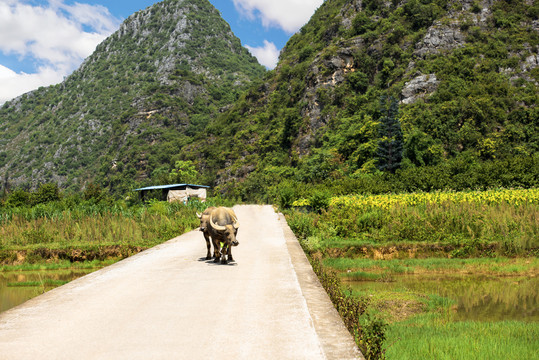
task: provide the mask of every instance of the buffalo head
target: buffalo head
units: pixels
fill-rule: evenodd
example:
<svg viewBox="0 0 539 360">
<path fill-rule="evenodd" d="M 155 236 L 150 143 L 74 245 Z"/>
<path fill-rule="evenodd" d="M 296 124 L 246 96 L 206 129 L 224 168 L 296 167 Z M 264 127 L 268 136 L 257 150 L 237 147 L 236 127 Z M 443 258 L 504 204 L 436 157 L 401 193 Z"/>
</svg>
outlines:
<svg viewBox="0 0 539 360">
<path fill-rule="evenodd" d="M 212 228 L 217 231 L 221 232 L 226 238 L 232 246 L 237 246 L 239 243 L 236 238 L 237 231 L 239 227 L 239 223 L 238 219 L 234 216 L 231 218 L 233 219 L 232 224 L 220 225 L 215 223 L 213 219 L 213 213 L 209 217 L 209 223 Z"/>
<path fill-rule="evenodd" d="M 215 207 L 209 207 L 202 213 L 201 214 L 197 212 L 196 214 L 197 216 L 200 220 L 200 231 L 204 232 L 205 231 L 208 229 L 209 225 L 209 221 L 210 215 L 214 208 Z"/>
</svg>

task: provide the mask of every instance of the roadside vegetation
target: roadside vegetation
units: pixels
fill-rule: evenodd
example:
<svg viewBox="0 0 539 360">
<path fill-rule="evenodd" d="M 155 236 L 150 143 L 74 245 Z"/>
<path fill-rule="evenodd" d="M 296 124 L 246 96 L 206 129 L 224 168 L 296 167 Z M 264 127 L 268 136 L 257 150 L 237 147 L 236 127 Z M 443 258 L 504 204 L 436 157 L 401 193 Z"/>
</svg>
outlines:
<svg viewBox="0 0 539 360">
<path fill-rule="evenodd" d="M 208 206 L 227 203 L 220 199 L 210 199 L 205 203 L 194 201 L 184 204 L 152 200 L 147 203 L 142 203 L 137 199 L 115 200 L 99 187 L 93 184 L 82 195 L 65 195 L 53 184 L 44 184 L 33 192 L 17 190 L 8 195 L 0 208 L 0 270 L 25 269 L 71 267 L 89 263 L 93 266 L 106 265 L 154 246 L 196 228 L 199 223 L 195 213 Z"/>
<path fill-rule="evenodd" d="M 539 274 L 539 191 L 535 189 L 499 189 L 483 191 L 444 191 L 424 193 L 330 196 L 328 192 L 316 191 L 309 197 L 284 201 L 291 205 L 285 212 L 289 224 L 316 268 L 322 273 L 334 273 L 339 280 L 342 298 L 350 297 L 361 302 L 362 311 L 356 324 L 359 332 L 367 331 L 373 344 L 380 344 L 377 351 L 365 353 L 365 337 L 356 340 L 367 358 L 408 359 L 428 358 L 449 359 L 532 358 L 538 346 L 539 325 L 533 305 L 538 295 L 536 278 Z M 483 317 L 469 319 L 460 315 L 459 299 L 455 291 L 440 291 L 445 285 L 454 287 L 466 284 L 470 291 L 471 308 L 480 306 L 485 297 L 496 297 L 496 301 L 509 307 L 525 300 L 531 300 L 532 305 L 522 311 L 528 316 L 506 321 L 503 315 L 497 316 L 495 306 L 487 307 Z M 513 293 L 509 286 L 535 288 L 535 292 Z M 423 286 L 430 281 L 436 286 Z M 488 280 L 497 282 L 493 286 Z"/>
</svg>

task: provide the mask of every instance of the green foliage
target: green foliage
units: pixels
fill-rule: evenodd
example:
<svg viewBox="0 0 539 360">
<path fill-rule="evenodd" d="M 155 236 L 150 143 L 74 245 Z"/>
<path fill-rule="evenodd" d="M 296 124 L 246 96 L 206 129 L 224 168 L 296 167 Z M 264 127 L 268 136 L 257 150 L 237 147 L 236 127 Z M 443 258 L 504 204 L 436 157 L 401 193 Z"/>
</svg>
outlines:
<svg viewBox="0 0 539 360">
<path fill-rule="evenodd" d="M 178 183 L 191 184 L 196 183 L 199 177 L 198 171 L 197 171 L 195 166 L 192 161 L 187 161 L 177 160 L 175 164 L 174 168 L 169 175 L 169 178 L 172 183 Z"/>
<path fill-rule="evenodd" d="M 537 110 L 534 104 L 538 101 L 536 85 L 526 81 L 517 84 L 501 72 L 502 68 L 518 69 L 524 59 L 509 55 L 539 41 L 522 28 L 492 29 L 489 21 L 484 28 L 466 26 L 468 13 L 462 8 L 461 32 L 467 38 L 464 46 L 423 57 L 417 55 L 416 50 L 422 47 L 427 28 L 436 21 L 443 27 L 449 24 L 447 1 L 409 1 L 401 6 L 374 1 L 365 1 L 360 12 L 340 1 L 326 2 L 300 32 L 292 37 L 281 55 L 281 61 L 277 69 L 267 75 L 264 85 L 257 84 L 239 105 L 215 120 L 210 133 L 223 136 L 225 132 L 212 132 L 214 128 L 233 126 L 241 132 L 227 131 L 234 139 L 211 144 L 212 152 L 222 154 L 217 161 L 207 160 L 207 168 L 220 168 L 236 163 L 225 176 L 220 172 L 220 180 L 247 177 L 246 183 L 227 184 L 227 189 L 240 192 L 244 200 L 277 199 L 273 177 L 269 183 L 258 176 L 245 175 L 244 169 L 252 168 L 255 173 L 271 164 L 289 168 L 280 181 L 293 180 L 308 184 L 322 184 L 335 193 L 359 191 L 378 193 L 422 190 L 530 186 L 537 183 L 536 166 L 526 169 L 520 163 L 535 164 L 538 146 Z M 390 111 L 390 104 L 380 104 L 380 97 L 398 99 L 404 84 L 419 74 L 436 74 L 438 88 L 428 96 L 410 104 L 400 103 L 398 111 Z M 522 25 L 528 10 L 520 1 L 515 9 L 496 3 L 492 7 L 507 16 L 519 17 Z M 352 54 L 354 60 L 343 69 L 333 64 L 334 59 L 343 58 Z M 350 31 L 334 31 L 333 24 L 350 20 Z M 306 73 L 305 69 L 317 70 L 316 75 Z M 378 169 L 388 170 L 388 174 L 380 174 Z M 335 81 L 342 74 L 345 81 Z M 346 49 L 340 56 L 337 49 Z"/>
<path fill-rule="evenodd" d="M 286 184 L 286 185 L 282 186 L 279 191 L 279 197 L 278 201 L 279 205 L 282 209 L 286 209 L 291 207 L 296 197 L 296 193 L 294 188 L 290 185 Z"/>
<path fill-rule="evenodd" d="M 105 190 L 101 188 L 101 186 L 97 184 L 91 183 L 89 183 L 86 187 L 82 195 L 83 200 L 88 201 L 92 201 L 96 203 L 103 201 L 107 198 L 107 194 Z"/>
<path fill-rule="evenodd" d="M 399 339 L 387 349 L 387 359 L 394 359 L 445 358 L 458 359 L 489 359 L 500 358 L 517 360 L 526 358 L 533 359 L 538 345 L 539 327 L 536 322 L 525 322 L 511 321 L 493 322 L 473 321 L 445 322 L 440 314 L 428 314 L 390 325 L 387 330 L 387 339 Z"/>
<path fill-rule="evenodd" d="M 366 359 L 385 359 L 385 349 L 383 348 L 386 337 L 386 330 L 387 324 L 381 319 L 375 316 L 370 313 L 366 313 L 361 319 L 362 338 L 360 342 L 363 346 L 365 350 L 364 355 Z"/>
<path fill-rule="evenodd" d="M 312 194 L 310 198 L 310 204 L 313 210 L 319 213 L 320 213 L 328 208 L 331 197 L 331 193 L 330 192 L 326 190 L 321 190 L 323 191 L 317 191 Z"/>
<path fill-rule="evenodd" d="M 307 45 L 300 51 L 299 56 L 299 61 L 302 62 L 310 58 L 313 53 L 314 53 L 314 49 L 309 45 Z"/>
<path fill-rule="evenodd" d="M 16 189 L 8 195 L 6 203 L 7 206 L 13 207 L 17 207 L 31 204 L 30 200 L 31 194 L 28 192 L 22 189 Z"/>
<path fill-rule="evenodd" d="M 430 26 L 434 20 L 440 16 L 444 11 L 443 7 L 444 7 L 446 2 L 445 0 L 429 1 L 413 0 L 409 0 L 403 7 L 404 13 L 407 17 L 407 20 L 411 22 L 412 28 L 416 30 L 422 28 Z"/>
<path fill-rule="evenodd" d="M 94 202 L 95 198 L 67 203 L 65 198 L 60 201 L 37 204 L 32 207 L 22 206 L 3 209 L 0 215 L 0 227 L 3 235 L 0 239 L 0 251 L 0 260 L 9 262 L 17 260 L 17 256 L 12 256 L 18 251 L 28 254 L 26 261 L 48 262 L 66 259 L 73 261 L 90 260 L 91 258 L 107 259 L 107 248 L 118 249 L 111 252 L 111 256 L 125 257 L 170 239 L 194 228 L 200 224 L 195 213 L 209 206 L 231 206 L 231 202 L 217 198 L 209 198 L 207 203 L 191 201 L 186 204 L 152 201 L 147 206 L 139 203 L 129 204 L 123 201 Z"/>
<path fill-rule="evenodd" d="M 318 150 L 313 151 L 313 155 L 309 157 L 301 163 L 299 165 L 298 177 L 304 182 L 321 182 L 326 179 L 335 176 L 341 161 L 340 156 L 334 149 L 329 150 Z"/>
<path fill-rule="evenodd" d="M 364 73 L 360 71 L 356 71 L 349 74 L 347 77 L 348 82 L 349 82 L 352 89 L 359 93 L 364 93 L 367 89 L 369 84 L 369 80 L 367 75 Z"/>
<path fill-rule="evenodd" d="M 288 211 L 286 216 L 306 252 L 319 260 L 312 261 L 313 267 L 329 293 L 336 292 L 337 296 L 330 296 L 338 308 L 349 309 L 339 312 L 355 336 L 365 358 L 411 359 L 437 357 L 470 358 L 476 356 L 477 347 L 486 358 L 527 356 L 533 353 L 534 345 L 522 345 L 533 338 L 536 326 L 530 326 L 530 322 L 452 322 L 451 299 L 434 295 L 412 293 L 426 303 L 422 310 L 430 313 L 413 316 L 403 321 L 393 320 L 394 312 L 400 316 L 412 301 L 406 299 L 400 303 L 399 293 L 391 290 L 384 302 L 377 300 L 378 292 L 370 289 L 366 292 L 354 294 L 356 301 L 364 301 L 366 293 L 379 315 L 365 310 L 360 317 L 356 328 L 353 321 L 348 322 L 345 312 L 352 314 L 355 306 L 347 307 L 347 294 L 333 290 L 331 278 L 321 272 L 335 269 L 352 279 L 388 281 L 394 274 L 413 273 L 474 273 L 508 275 L 518 271 L 526 274 L 536 268 L 536 259 L 527 257 L 513 258 L 513 256 L 537 255 L 537 189 L 523 190 L 503 190 L 483 192 L 448 193 L 426 193 L 364 197 L 358 196 L 352 201 L 332 199 L 330 208 L 321 214 Z M 508 334 L 514 331 L 517 335 L 509 341 L 499 341 L 499 337 L 484 336 L 483 332 L 490 332 L 491 328 Z M 302 230 L 302 222 L 310 226 L 308 233 Z M 390 317 L 393 323 L 388 324 L 379 316 Z M 420 198 L 438 199 L 434 201 L 416 201 Z M 394 230 L 406 236 L 407 240 L 400 238 Z M 522 352 L 515 356 L 513 352 L 521 348 Z M 357 206 L 359 199 L 363 199 L 362 206 Z M 455 348 L 454 343 L 462 343 L 461 347 Z M 396 260 L 380 260 L 387 257 Z M 392 313 L 386 314 L 388 307 Z M 457 257 L 466 259 L 447 259 Z"/>
<path fill-rule="evenodd" d="M 396 99 L 391 99 L 390 97 L 388 106 L 384 98 L 382 102 L 383 115 L 380 121 L 380 132 L 381 138 L 378 144 L 377 155 L 378 159 L 377 166 L 380 171 L 389 171 L 393 173 L 399 168 L 402 160 L 403 144 L 403 137 L 400 123 L 398 117 L 398 104 Z"/>
<path fill-rule="evenodd" d="M 292 230 L 297 237 L 301 239 L 306 239 L 314 233 L 315 229 L 315 219 L 312 215 L 303 213 L 296 212 L 287 213 L 287 221 Z"/>
<path fill-rule="evenodd" d="M 322 285 L 326 291 L 349 331 L 353 336 L 361 351 L 369 360 L 384 359 L 384 351 L 382 347 L 385 337 L 385 323 L 379 319 L 368 314 L 367 311 L 368 302 L 367 298 L 358 298 L 352 295 L 351 289 L 343 290 L 340 280 L 336 273 L 329 269 L 324 267 L 320 261 L 311 258 L 311 264 Z"/>
<path fill-rule="evenodd" d="M 374 21 L 372 21 L 368 15 L 364 12 L 360 12 L 353 18 L 352 23 L 353 35 L 361 35 L 367 32 L 368 31 L 375 29 L 376 26 Z"/>
<path fill-rule="evenodd" d="M 418 130 L 409 133 L 407 137 L 404 141 L 404 152 L 403 157 L 415 166 L 429 166 L 436 165 L 443 160 L 443 148 L 441 144 L 437 143 L 427 134 Z"/>
<path fill-rule="evenodd" d="M 49 183 L 40 185 L 38 189 L 32 195 L 32 204 L 39 204 L 57 201 L 61 199 L 61 195 L 59 187 L 56 183 Z"/>
<path fill-rule="evenodd" d="M 446 200 L 434 202 L 416 199 L 422 195 L 386 195 L 355 199 L 347 197 L 340 201 L 333 199 L 329 208 L 319 219 L 316 230 L 311 233 L 326 232 L 328 228 L 333 228 L 338 237 L 368 239 L 378 243 L 448 244 L 455 249 L 451 254 L 456 257 L 481 256 L 489 251 L 510 256 L 533 253 L 538 247 L 536 225 L 533 220 L 538 210 L 535 190 L 526 190 L 530 195 L 530 199 L 523 199 L 516 191 L 471 193 L 470 200 L 463 201 L 459 200 L 459 193 L 434 193 Z M 371 205 L 359 206 L 360 203 Z M 428 194 L 423 194 L 424 199 Z"/>
</svg>

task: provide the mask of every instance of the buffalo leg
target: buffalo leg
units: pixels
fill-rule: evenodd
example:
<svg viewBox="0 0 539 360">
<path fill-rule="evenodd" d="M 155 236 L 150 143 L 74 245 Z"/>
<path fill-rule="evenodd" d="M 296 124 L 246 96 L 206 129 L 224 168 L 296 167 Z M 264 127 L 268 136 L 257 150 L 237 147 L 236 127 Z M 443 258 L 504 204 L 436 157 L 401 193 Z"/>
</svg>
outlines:
<svg viewBox="0 0 539 360">
<path fill-rule="evenodd" d="M 214 249 L 214 262 L 216 263 L 220 261 L 221 253 L 220 249 L 220 245 L 218 241 L 214 240 L 213 239 Z"/>
<path fill-rule="evenodd" d="M 228 256 L 228 261 L 234 261 L 233 256 L 232 258 L 231 247 L 233 246 L 228 246 L 227 254 Z"/>
<path fill-rule="evenodd" d="M 221 264 L 227 264 L 228 262 L 226 258 L 226 255 L 230 248 L 231 247 L 227 244 L 224 244 L 222 249 L 221 252 Z"/>
<path fill-rule="evenodd" d="M 210 260 L 212 258 L 211 255 L 211 247 L 210 238 L 208 234 L 204 233 L 204 235 L 207 247 L 207 253 L 206 260 Z"/>
</svg>

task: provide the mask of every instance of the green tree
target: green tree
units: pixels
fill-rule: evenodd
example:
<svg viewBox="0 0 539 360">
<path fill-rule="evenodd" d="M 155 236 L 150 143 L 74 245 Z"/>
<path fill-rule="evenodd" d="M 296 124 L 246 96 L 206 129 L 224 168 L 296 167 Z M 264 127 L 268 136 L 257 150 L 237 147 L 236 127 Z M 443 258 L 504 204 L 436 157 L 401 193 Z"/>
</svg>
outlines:
<svg viewBox="0 0 539 360">
<path fill-rule="evenodd" d="M 404 143 L 404 157 L 416 166 L 429 166 L 438 164 L 443 158 L 443 147 L 434 141 L 431 136 L 417 129 L 415 129 L 409 133 L 405 142 Z"/>
<path fill-rule="evenodd" d="M 8 206 L 17 207 L 19 206 L 30 205 L 30 200 L 31 194 L 28 192 L 22 189 L 16 189 L 8 195 L 6 203 Z"/>
<path fill-rule="evenodd" d="M 57 201 L 61 199 L 61 195 L 59 187 L 56 183 L 49 183 L 40 185 L 38 189 L 32 194 L 32 200 L 33 204 L 38 204 L 50 202 Z"/>
<path fill-rule="evenodd" d="M 388 171 L 394 173 L 400 166 L 402 160 L 403 148 L 403 136 L 400 123 L 398 116 L 398 103 L 396 99 L 392 98 L 389 99 L 389 106 L 387 106 L 387 102 L 385 97 L 383 97 L 381 102 L 382 106 L 382 115 L 380 121 L 380 138 L 377 151 L 378 169 L 382 171 Z"/>
<path fill-rule="evenodd" d="M 83 193 L 83 199 L 87 201 L 92 201 L 96 203 L 100 202 L 106 198 L 106 193 L 104 189 L 103 190 L 99 184 L 91 183 L 89 183 L 85 189 Z"/>
<path fill-rule="evenodd" d="M 192 183 L 196 182 L 199 177 L 199 174 L 195 166 L 192 161 L 188 160 L 184 161 L 180 160 L 175 162 L 175 168 L 170 172 L 169 177 L 170 181 L 174 183 Z"/>
<path fill-rule="evenodd" d="M 360 71 L 354 71 L 356 72 L 351 72 L 347 77 L 347 79 L 353 90 L 360 93 L 364 93 L 367 89 L 369 85 L 369 81 L 368 76 L 364 73 Z"/>
</svg>

